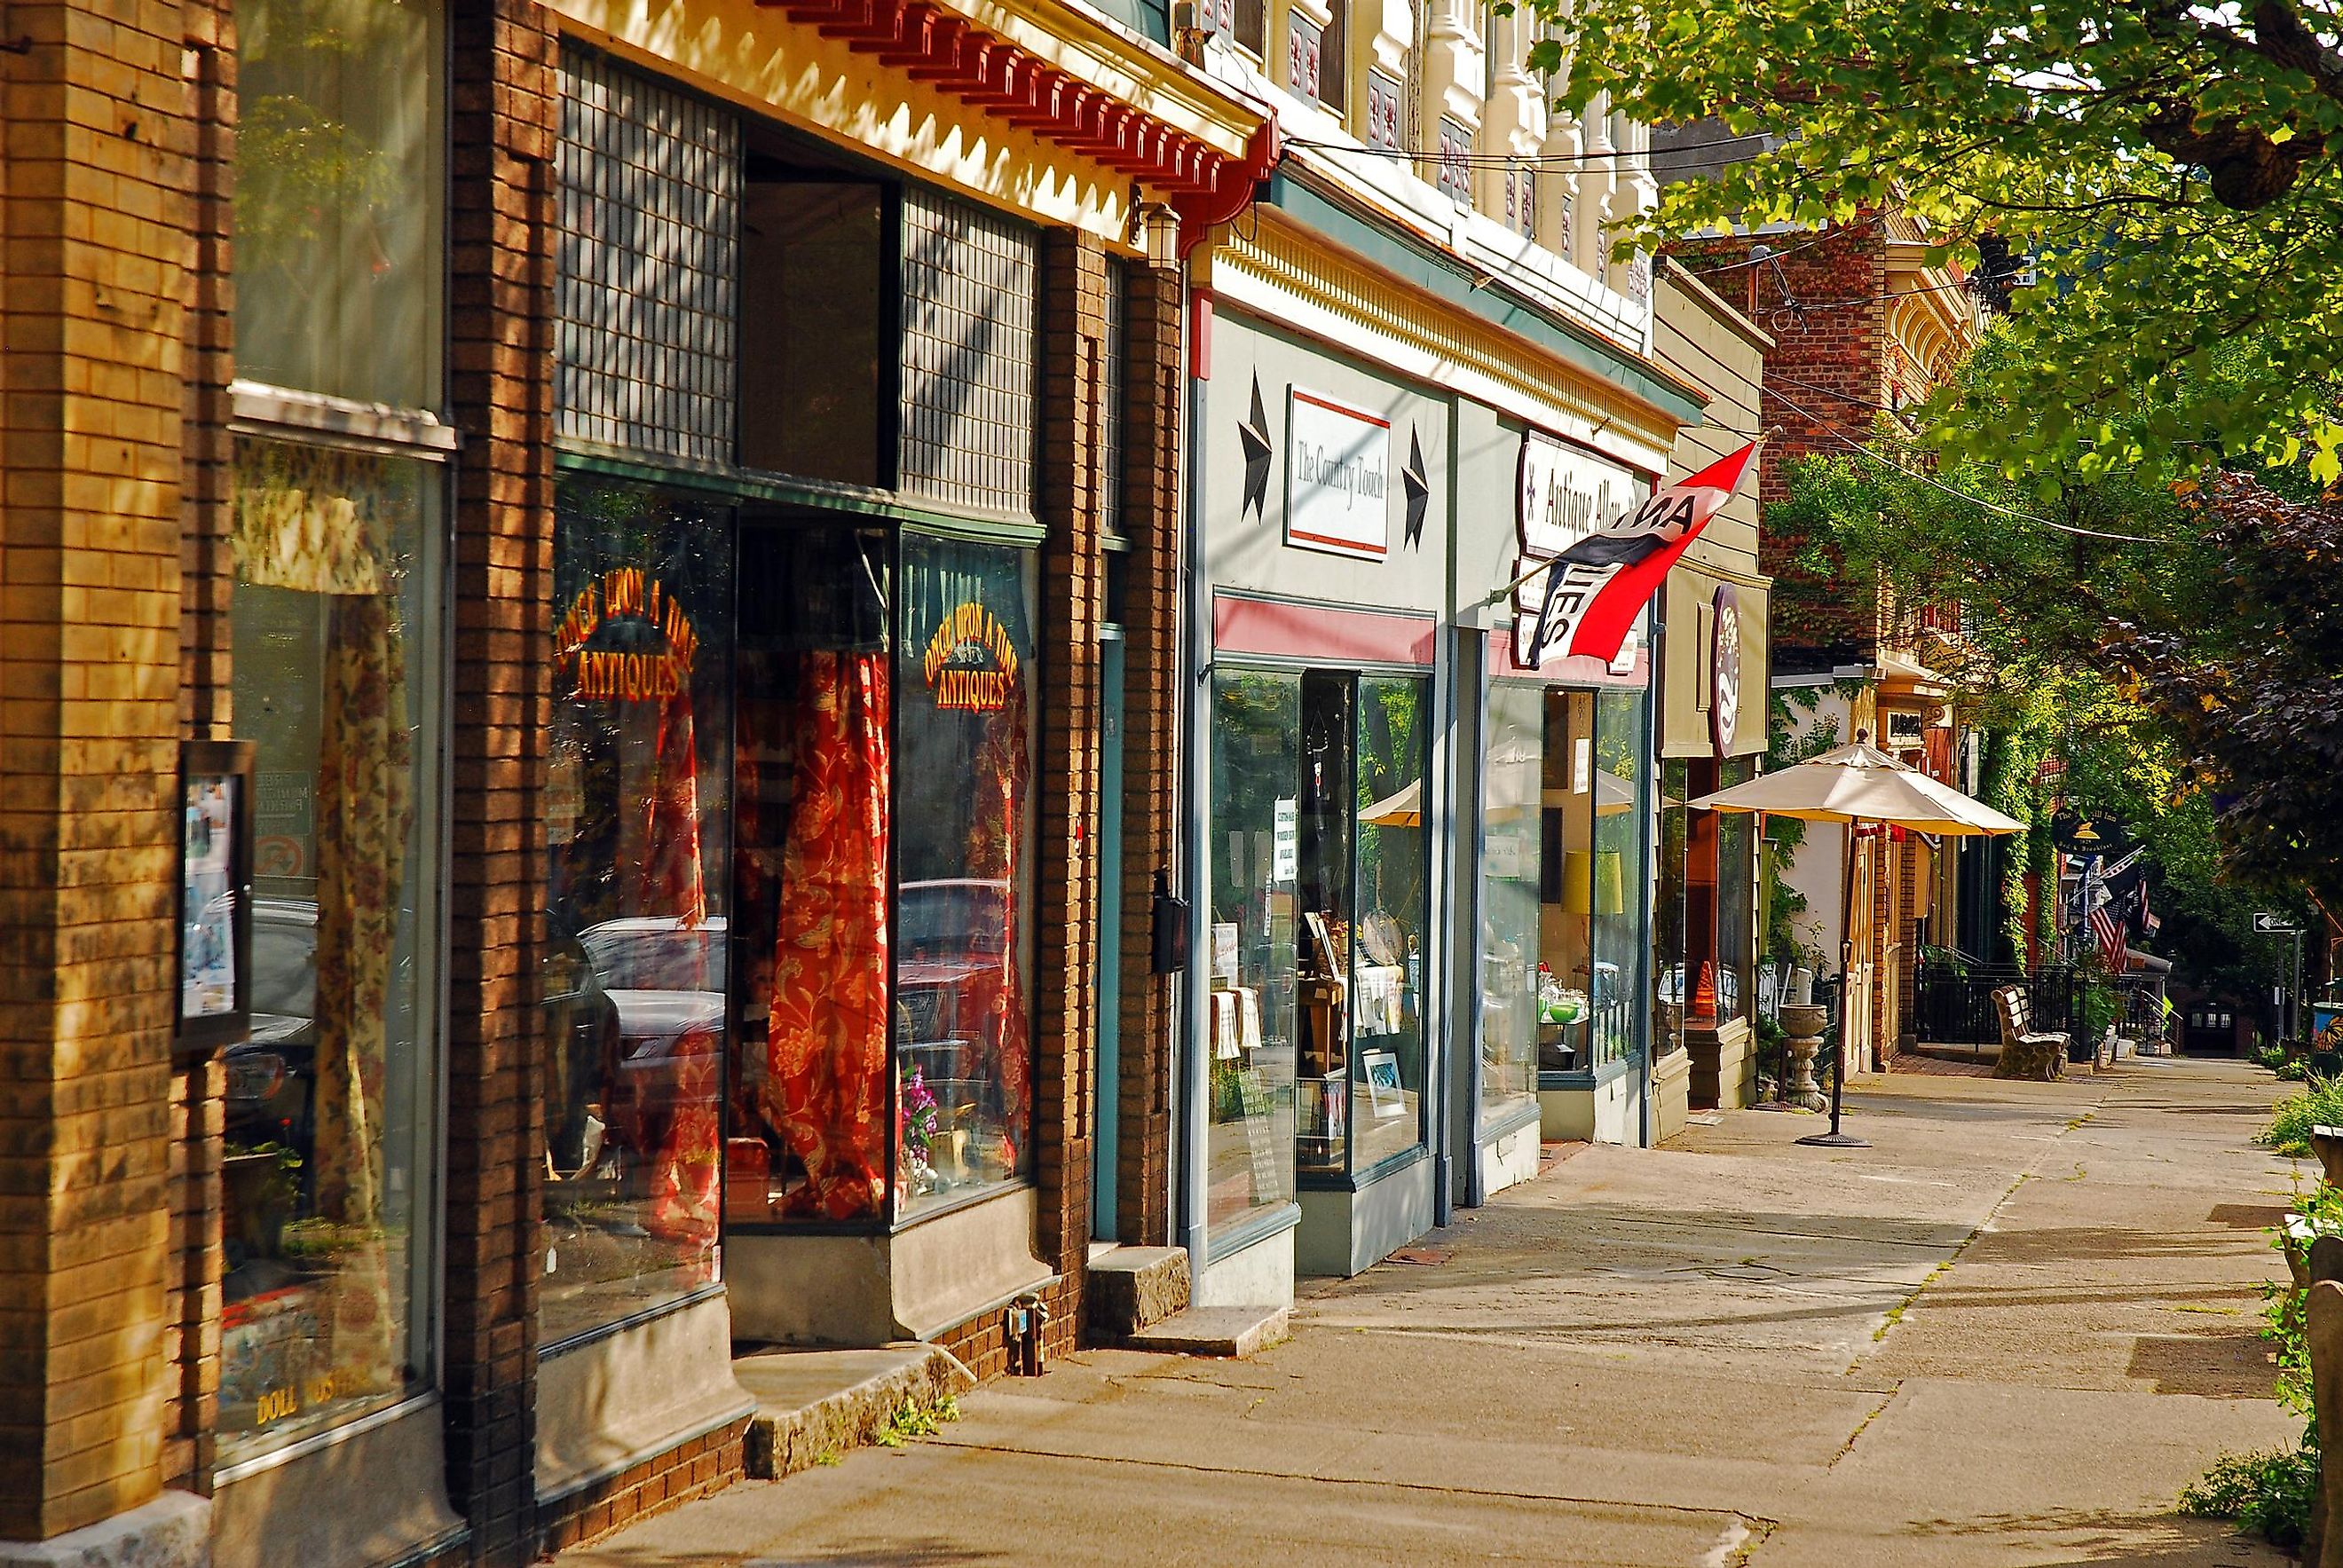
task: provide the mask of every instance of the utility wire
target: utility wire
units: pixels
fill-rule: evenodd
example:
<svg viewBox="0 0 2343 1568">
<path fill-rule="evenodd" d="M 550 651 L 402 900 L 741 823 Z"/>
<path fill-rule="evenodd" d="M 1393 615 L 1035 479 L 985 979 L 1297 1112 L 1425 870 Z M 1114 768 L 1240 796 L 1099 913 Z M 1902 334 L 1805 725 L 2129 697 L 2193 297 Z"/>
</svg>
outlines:
<svg viewBox="0 0 2343 1568">
<path fill-rule="evenodd" d="M 1358 154 L 1363 156 L 1451 164 L 1472 164 L 1483 166 L 1582 163 L 1617 158 L 1647 157 L 1768 139 L 1772 133 L 1754 133 L 1660 148 L 1591 150 L 1576 154 L 1509 154 L 1475 150 L 1443 156 L 1436 150 L 1423 151 L 1288 137 L 1287 146 Z"/>
<path fill-rule="evenodd" d="M 2169 542 L 2154 537 L 2097 530 L 2016 511 L 1959 490 L 1931 477 L 1893 462 L 1845 435 L 1836 424 L 1803 407 L 1769 387 L 1767 396 L 1785 407 L 1809 420 L 1849 449 L 1903 477 L 1917 481 L 1990 512 L 2062 533 L 2112 541 L 2157 545 Z"/>
</svg>

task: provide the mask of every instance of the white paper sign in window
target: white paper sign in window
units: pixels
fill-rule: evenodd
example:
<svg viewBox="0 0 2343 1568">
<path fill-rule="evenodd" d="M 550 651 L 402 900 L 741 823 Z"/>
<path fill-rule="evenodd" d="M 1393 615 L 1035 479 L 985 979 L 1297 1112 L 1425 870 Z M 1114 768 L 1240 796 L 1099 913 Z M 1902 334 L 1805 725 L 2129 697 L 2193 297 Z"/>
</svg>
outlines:
<svg viewBox="0 0 2343 1568">
<path fill-rule="evenodd" d="M 1290 389 L 1286 543 L 1292 546 L 1373 560 L 1383 559 L 1388 553 L 1391 428 L 1388 419 L 1294 387 Z"/>
</svg>

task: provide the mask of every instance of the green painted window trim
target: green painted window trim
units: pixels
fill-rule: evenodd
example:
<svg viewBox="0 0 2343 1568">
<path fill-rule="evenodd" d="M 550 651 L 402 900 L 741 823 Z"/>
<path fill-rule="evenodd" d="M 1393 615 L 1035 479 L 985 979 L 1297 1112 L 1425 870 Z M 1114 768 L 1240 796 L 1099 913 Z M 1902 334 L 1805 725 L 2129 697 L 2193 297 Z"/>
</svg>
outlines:
<svg viewBox="0 0 2343 1568">
<path fill-rule="evenodd" d="M 1347 248 L 1445 301 L 1524 338 L 1624 388 L 1683 423 L 1697 423 L 1704 404 L 1654 376 L 1638 361 L 1596 336 L 1535 305 L 1506 286 L 1502 278 L 1480 283 L 1461 261 L 1438 252 L 1387 224 L 1357 213 L 1289 174 L 1280 171 L 1271 178 L 1268 202 Z"/>
</svg>

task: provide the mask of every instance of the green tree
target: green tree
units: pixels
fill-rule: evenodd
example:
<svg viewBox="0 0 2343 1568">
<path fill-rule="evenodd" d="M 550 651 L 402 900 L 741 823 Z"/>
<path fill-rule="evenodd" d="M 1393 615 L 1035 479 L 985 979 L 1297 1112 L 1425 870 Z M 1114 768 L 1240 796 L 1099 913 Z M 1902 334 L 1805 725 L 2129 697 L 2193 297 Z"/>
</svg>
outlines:
<svg viewBox="0 0 2343 1568">
<path fill-rule="evenodd" d="M 2330 378 L 2343 332 L 2343 54 L 2330 41 L 2343 15 L 2333 0 L 2259 0 L 2235 10 L 2172 0 L 1974 0 L 1963 5 L 1846 5 L 1838 0 L 1530 0 L 1550 30 L 1535 63 L 1566 75 L 1563 99 L 1574 111 L 1596 101 L 1648 124 L 1713 126 L 1746 160 L 1671 188 L 1629 244 L 1777 222 L 1809 229 L 1867 220 L 1891 206 L 1920 221 L 1948 255 L 1976 260 L 1983 238 L 2029 255 L 2040 283 L 2012 295 L 2014 351 L 1995 361 L 1981 399 L 1955 387 L 1924 416 L 1939 440 L 2018 475 L 2065 469 L 2087 480 L 2109 471 L 2191 464 L 2251 449 L 2288 457 L 2306 436 L 2323 480 L 2343 474 Z"/>
</svg>

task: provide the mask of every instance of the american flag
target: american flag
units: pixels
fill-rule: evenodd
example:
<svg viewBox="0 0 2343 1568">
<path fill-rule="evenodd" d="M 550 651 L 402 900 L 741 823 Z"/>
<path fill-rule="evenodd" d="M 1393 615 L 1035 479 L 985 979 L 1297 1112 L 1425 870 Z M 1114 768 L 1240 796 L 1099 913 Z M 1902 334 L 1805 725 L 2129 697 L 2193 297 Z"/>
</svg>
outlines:
<svg viewBox="0 0 2343 1568">
<path fill-rule="evenodd" d="M 2107 968 L 2120 973 L 2127 966 L 2127 945 L 2124 921 L 2118 917 L 2117 901 L 2110 900 L 2096 908 L 2089 916 L 2089 923 Z"/>
</svg>

